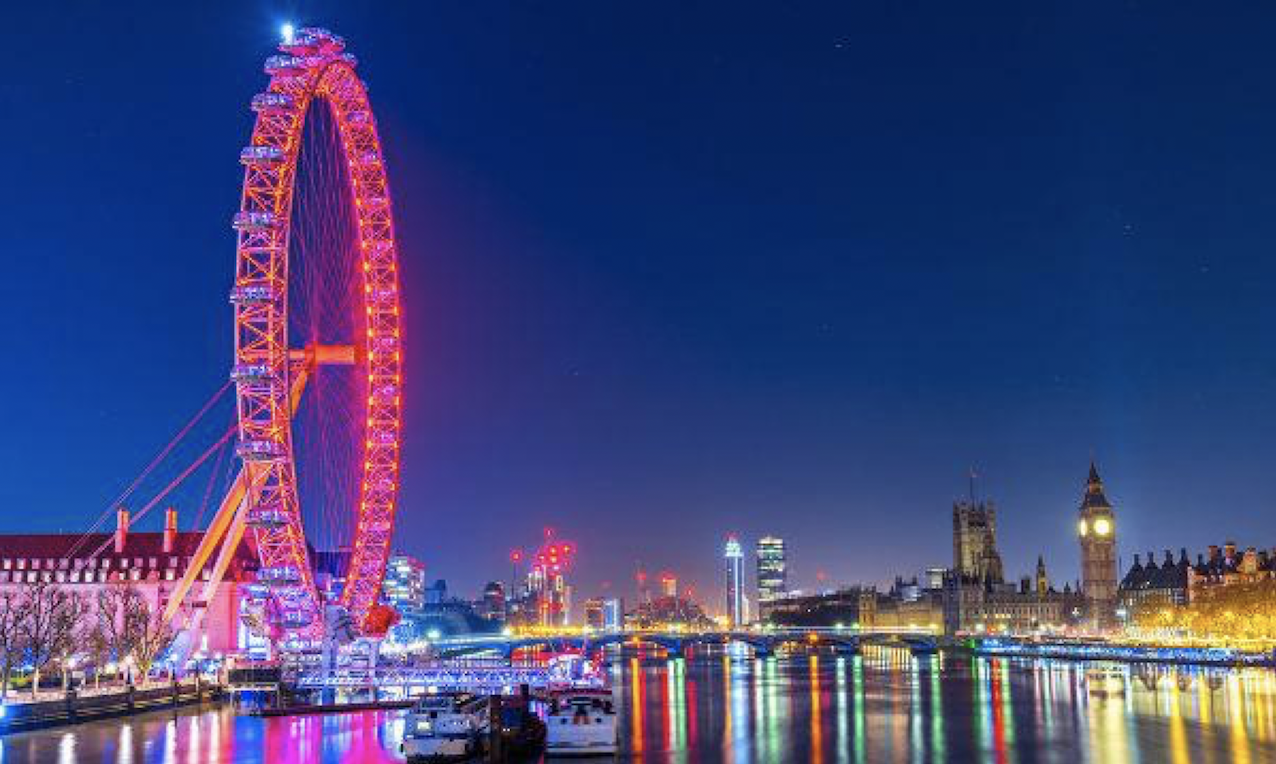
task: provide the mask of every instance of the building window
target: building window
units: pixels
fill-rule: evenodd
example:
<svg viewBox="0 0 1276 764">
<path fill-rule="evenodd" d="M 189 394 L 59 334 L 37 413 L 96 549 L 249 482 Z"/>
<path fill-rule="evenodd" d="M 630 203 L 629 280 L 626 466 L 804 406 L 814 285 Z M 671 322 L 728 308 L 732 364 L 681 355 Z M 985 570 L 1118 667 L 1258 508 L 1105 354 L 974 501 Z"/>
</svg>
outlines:
<svg viewBox="0 0 1276 764">
<path fill-rule="evenodd" d="M 17 566 L 19 570 L 24 570 L 26 566 L 26 561 L 25 557 L 18 560 Z"/>
<path fill-rule="evenodd" d="M 140 570 L 136 568 L 132 572 L 132 577 L 131 575 L 132 580 L 136 581 L 140 579 Z"/>
<path fill-rule="evenodd" d="M 66 573 L 59 570 L 56 574 L 56 582 L 62 583 L 66 581 Z"/>
<path fill-rule="evenodd" d="M 128 569 L 128 558 L 121 558 L 119 562 L 119 567 L 122 569 Z"/>
<path fill-rule="evenodd" d="M 178 564 L 178 557 L 169 557 L 168 567 L 172 568 L 176 568 Z"/>
<path fill-rule="evenodd" d="M 3 561 L 3 569 L 7 571 L 11 569 L 12 560 L 6 557 Z"/>
<path fill-rule="evenodd" d="M 154 568 L 158 567 L 157 557 L 149 557 L 149 567 Z"/>
<path fill-rule="evenodd" d="M 134 566 L 139 568 L 142 567 L 142 559 L 143 558 L 139 557 L 134 559 Z"/>
<path fill-rule="evenodd" d="M 165 579 L 170 581 L 174 580 L 174 571 L 171 569 L 165 571 Z"/>
</svg>

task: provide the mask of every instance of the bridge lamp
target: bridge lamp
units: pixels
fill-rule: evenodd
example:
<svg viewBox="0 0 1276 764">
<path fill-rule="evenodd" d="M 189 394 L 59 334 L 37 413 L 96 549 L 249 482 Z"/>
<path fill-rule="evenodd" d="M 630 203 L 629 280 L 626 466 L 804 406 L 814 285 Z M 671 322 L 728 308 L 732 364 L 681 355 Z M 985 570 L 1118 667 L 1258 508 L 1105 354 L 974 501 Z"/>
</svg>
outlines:
<svg viewBox="0 0 1276 764">
<path fill-rule="evenodd" d="M 293 44 L 295 37 L 295 28 L 293 24 L 289 23 L 283 23 L 280 28 L 280 34 L 282 41 L 286 44 Z"/>
<path fill-rule="evenodd" d="M 441 634 L 439 630 L 435 629 L 432 629 L 427 632 L 427 639 L 431 641 L 436 641 L 440 638 Z"/>
</svg>

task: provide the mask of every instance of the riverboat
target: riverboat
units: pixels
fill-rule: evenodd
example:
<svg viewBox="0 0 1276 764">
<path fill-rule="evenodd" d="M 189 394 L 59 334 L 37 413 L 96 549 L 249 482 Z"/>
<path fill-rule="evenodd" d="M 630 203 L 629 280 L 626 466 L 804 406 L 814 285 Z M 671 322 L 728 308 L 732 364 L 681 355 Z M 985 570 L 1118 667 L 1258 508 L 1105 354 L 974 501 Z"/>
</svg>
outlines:
<svg viewBox="0 0 1276 764">
<path fill-rule="evenodd" d="M 589 689 L 563 690 L 551 693 L 546 718 L 546 749 L 548 754 L 556 756 L 580 756 L 613 755 L 617 752 L 617 717 L 610 689 Z"/>
<path fill-rule="evenodd" d="M 448 695 L 440 694 L 425 696 L 413 706 L 406 720 L 404 737 L 400 751 L 411 762 L 463 761 L 482 754 L 488 727 L 488 702 L 486 698 L 465 694 Z"/>
</svg>

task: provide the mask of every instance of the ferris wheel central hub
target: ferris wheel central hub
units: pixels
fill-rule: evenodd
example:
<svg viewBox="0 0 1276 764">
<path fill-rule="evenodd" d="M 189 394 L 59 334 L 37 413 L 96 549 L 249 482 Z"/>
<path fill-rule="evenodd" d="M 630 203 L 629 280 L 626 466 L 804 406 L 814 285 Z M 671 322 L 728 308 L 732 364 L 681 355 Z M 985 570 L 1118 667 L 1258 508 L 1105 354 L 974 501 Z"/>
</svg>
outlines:
<svg viewBox="0 0 1276 764">
<path fill-rule="evenodd" d="M 303 362 L 310 365 L 354 365 L 359 363 L 355 346 L 351 345 L 336 345 L 312 344 L 303 349 L 294 349 L 289 351 L 289 360 L 295 362 Z"/>
</svg>

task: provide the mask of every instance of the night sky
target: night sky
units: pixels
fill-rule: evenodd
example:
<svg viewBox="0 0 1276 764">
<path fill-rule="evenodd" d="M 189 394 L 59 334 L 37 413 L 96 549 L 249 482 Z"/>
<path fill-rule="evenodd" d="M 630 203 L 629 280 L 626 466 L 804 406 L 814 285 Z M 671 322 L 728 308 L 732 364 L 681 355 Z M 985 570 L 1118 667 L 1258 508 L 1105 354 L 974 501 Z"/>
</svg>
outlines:
<svg viewBox="0 0 1276 764">
<path fill-rule="evenodd" d="M 1276 485 L 1276 84 L 1271 38 L 1276 12 L 1215 4 L 1177 13 L 1158 3 L 720 3 L 458 2 L 382 4 L 23 3 L 6 9 L 0 113 L 5 172 L 0 187 L 1 316 L 7 335 L 0 493 L 6 531 L 83 529 L 222 383 L 231 363 L 232 230 L 254 95 L 283 21 L 327 26 L 346 36 L 369 86 L 389 164 L 400 236 L 407 337 L 406 443 L 398 544 L 467 595 L 488 579 L 509 577 L 506 555 L 552 525 L 580 545 L 577 596 L 628 589 L 637 560 L 717 592 L 724 535 L 780 534 L 790 542 L 793 583 L 880 581 L 951 561 L 951 501 L 965 495 L 971 465 L 980 473 L 977 491 L 998 501 L 1006 571 L 1017 578 L 1043 553 L 1056 579 L 1078 576 L 1075 513 L 1092 453 L 1115 502 L 1122 564 L 1150 548 L 1271 544 Z M 195 517 L 206 480 L 175 494 L 185 524 Z"/>
</svg>

